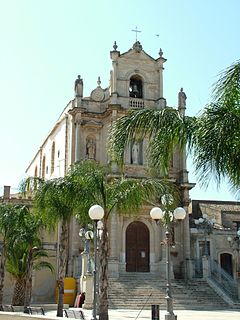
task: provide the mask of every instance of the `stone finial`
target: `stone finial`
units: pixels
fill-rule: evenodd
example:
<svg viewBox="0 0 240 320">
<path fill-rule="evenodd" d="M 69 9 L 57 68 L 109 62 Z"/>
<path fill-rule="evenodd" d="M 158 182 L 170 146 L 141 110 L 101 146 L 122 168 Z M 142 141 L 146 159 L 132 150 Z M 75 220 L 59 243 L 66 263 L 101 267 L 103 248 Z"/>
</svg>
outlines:
<svg viewBox="0 0 240 320">
<path fill-rule="evenodd" d="M 159 56 L 162 57 L 163 56 L 163 52 L 161 48 L 160 48 L 159 52 Z"/>
<path fill-rule="evenodd" d="M 115 40 L 114 43 L 113 47 L 114 51 L 117 51 L 118 46 L 117 45 Z"/>
<path fill-rule="evenodd" d="M 133 44 L 133 48 L 136 52 L 140 53 L 142 50 L 142 46 L 140 42 L 138 41 L 137 41 Z"/>
<path fill-rule="evenodd" d="M 98 76 L 98 79 L 97 84 L 99 88 L 101 84 L 100 76 Z"/>
</svg>

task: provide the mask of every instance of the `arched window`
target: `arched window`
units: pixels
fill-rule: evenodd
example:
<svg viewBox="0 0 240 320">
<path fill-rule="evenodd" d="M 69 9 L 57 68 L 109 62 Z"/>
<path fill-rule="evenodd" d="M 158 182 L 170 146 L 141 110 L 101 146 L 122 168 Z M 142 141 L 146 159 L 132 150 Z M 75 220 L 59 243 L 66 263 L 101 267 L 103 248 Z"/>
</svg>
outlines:
<svg viewBox="0 0 240 320">
<path fill-rule="evenodd" d="M 37 166 L 35 167 L 34 176 L 37 177 L 38 173 L 38 167 Z"/>
<path fill-rule="evenodd" d="M 46 160 L 45 155 L 42 160 L 42 178 L 45 178 L 45 174 L 46 164 Z"/>
<path fill-rule="evenodd" d="M 129 95 L 130 97 L 139 98 L 143 98 L 143 87 L 142 78 L 141 80 L 140 76 L 135 75 L 130 78 L 129 89 Z"/>
<path fill-rule="evenodd" d="M 52 174 L 54 172 L 55 162 L 55 142 L 52 143 L 51 154 L 51 168 L 50 173 Z"/>
</svg>

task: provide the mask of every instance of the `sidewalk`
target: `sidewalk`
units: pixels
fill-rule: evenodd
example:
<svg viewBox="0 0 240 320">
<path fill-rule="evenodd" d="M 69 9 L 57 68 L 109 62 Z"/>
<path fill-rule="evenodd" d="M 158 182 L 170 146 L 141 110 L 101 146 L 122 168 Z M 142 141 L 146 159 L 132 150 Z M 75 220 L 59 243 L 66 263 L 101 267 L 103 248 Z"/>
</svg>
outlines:
<svg viewBox="0 0 240 320">
<path fill-rule="evenodd" d="M 195 310 L 175 310 L 174 312 L 178 320 L 219 320 L 235 320 L 240 319 L 240 310 L 233 310 L 209 310 L 205 311 Z M 140 314 L 140 310 L 115 309 L 109 309 L 109 320 L 125 320 L 129 319 L 134 320 L 147 320 L 145 319 L 151 320 L 151 310 L 143 310 Z M 83 310 L 86 320 L 91 320 L 92 316 L 92 310 Z M 164 316 L 166 312 L 165 310 L 160 310 L 160 320 L 164 320 Z M 56 311 L 49 311 L 46 315 L 52 316 L 56 316 Z M 75 308 L 70 308 L 73 309 Z"/>
</svg>

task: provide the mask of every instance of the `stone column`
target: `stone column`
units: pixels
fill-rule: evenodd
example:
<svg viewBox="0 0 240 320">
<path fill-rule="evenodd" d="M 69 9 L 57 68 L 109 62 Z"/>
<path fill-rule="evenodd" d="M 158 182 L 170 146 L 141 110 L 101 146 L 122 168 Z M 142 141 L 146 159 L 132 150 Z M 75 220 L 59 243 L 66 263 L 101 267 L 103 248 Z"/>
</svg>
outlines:
<svg viewBox="0 0 240 320">
<path fill-rule="evenodd" d="M 166 101 L 163 96 L 163 69 L 164 71 L 163 62 L 164 64 L 167 60 L 163 57 L 163 53 L 162 49 L 160 49 L 159 54 L 160 57 L 159 57 L 157 61 L 158 61 L 159 69 L 159 106 L 160 108 L 164 108 L 166 105 Z"/>
<path fill-rule="evenodd" d="M 238 298 L 240 301 L 240 278 L 237 279 L 238 293 Z"/>
<path fill-rule="evenodd" d="M 113 89 L 113 93 L 116 93 L 117 90 L 116 89 L 117 85 L 116 87 L 117 81 L 117 62 L 115 61 L 114 60 L 112 64 L 113 66 L 113 79 L 112 77 L 113 84 L 112 82 Z"/>
<path fill-rule="evenodd" d="M 208 258 L 207 256 L 203 256 L 202 258 L 203 270 L 203 278 L 206 279 L 209 277 L 209 263 Z"/>
<path fill-rule="evenodd" d="M 113 47 L 114 49 L 114 50 L 110 52 L 110 56 L 112 60 L 112 64 L 113 68 L 112 73 L 112 94 L 116 94 L 117 92 L 117 60 L 121 52 L 117 51 L 117 46 L 115 41 Z"/>
<path fill-rule="evenodd" d="M 85 297 L 84 306 L 83 304 L 84 309 L 92 309 L 93 305 L 93 275 L 91 274 L 86 274 L 84 278 L 83 287 L 85 293 Z"/>
<path fill-rule="evenodd" d="M 193 278 L 195 271 L 193 265 L 193 260 L 191 259 L 186 259 L 186 272 L 188 276 L 189 277 L 185 280 L 189 279 L 193 279 Z"/>
</svg>

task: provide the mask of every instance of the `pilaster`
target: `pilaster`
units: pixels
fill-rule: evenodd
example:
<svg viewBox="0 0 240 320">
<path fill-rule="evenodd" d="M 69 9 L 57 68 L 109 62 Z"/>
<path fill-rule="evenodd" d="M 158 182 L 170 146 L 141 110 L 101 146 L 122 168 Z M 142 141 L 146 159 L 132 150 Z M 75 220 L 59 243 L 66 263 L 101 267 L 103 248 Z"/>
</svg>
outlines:
<svg viewBox="0 0 240 320">
<path fill-rule="evenodd" d="M 118 227 L 118 217 L 115 209 L 114 209 L 111 216 L 110 225 L 110 231 L 111 229 L 110 236 L 110 254 L 108 262 L 108 265 L 109 275 L 112 277 L 118 278 L 119 274 L 119 265 L 118 248 L 118 244 L 120 240 L 119 238 Z"/>
<path fill-rule="evenodd" d="M 79 120 L 77 120 L 75 124 L 75 162 L 81 161 L 80 160 L 80 131 L 81 121 Z"/>
</svg>

